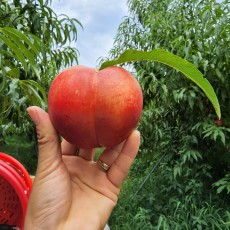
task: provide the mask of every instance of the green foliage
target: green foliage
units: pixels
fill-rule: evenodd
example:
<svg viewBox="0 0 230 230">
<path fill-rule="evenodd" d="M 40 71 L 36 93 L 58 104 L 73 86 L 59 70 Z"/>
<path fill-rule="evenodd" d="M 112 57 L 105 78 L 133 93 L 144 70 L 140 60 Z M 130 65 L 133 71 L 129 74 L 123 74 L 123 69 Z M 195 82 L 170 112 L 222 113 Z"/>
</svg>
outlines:
<svg viewBox="0 0 230 230">
<path fill-rule="evenodd" d="M 217 187 L 217 192 L 218 194 L 225 190 L 227 191 L 227 195 L 228 194 L 230 193 L 230 173 L 227 173 L 223 178 L 219 180 L 214 183 L 213 184 L 214 187 Z"/>
<path fill-rule="evenodd" d="M 181 57 L 195 64 L 212 85 L 220 102 L 222 116 L 221 121 L 217 119 L 213 108 L 204 93 L 195 85 L 183 78 L 180 73 L 159 63 L 145 61 L 129 63 L 137 77 L 143 90 L 144 100 L 144 108 L 141 120 L 138 127 L 142 136 L 142 143 L 138 157 L 127 180 L 118 204 L 110 220 L 112 228 L 122 226 L 117 220 L 121 215 L 126 225 L 131 224 L 133 218 L 142 210 L 142 219 L 151 226 L 141 229 L 229 229 L 229 214 L 230 200 L 229 196 L 230 148 L 230 118 L 229 114 L 230 102 L 230 81 L 229 77 L 230 55 L 230 41 L 229 32 L 230 6 L 228 1 L 218 2 L 214 0 L 208 1 L 199 0 L 185 1 L 168 0 L 164 1 L 148 0 L 139 1 L 128 0 L 130 16 L 125 18 L 119 27 L 111 55 L 115 59 L 126 49 L 135 49 L 149 51 L 156 49 L 163 49 Z"/>
<path fill-rule="evenodd" d="M 26 115 L 26 108 L 30 105 L 36 105 L 46 109 L 47 105 L 47 94 L 49 86 L 52 80 L 60 70 L 77 62 L 78 52 L 76 48 L 71 47 L 71 42 L 77 42 L 77 26 L 83 27 L 77 19 L 70 18 L 66 15 L 58 15 L 49 7 L 50 1 L 41 0 L 37 1 L 30 0 L 24 1 L 8 1 L 4 0 L 0 2 L 0 83 L 0 140 L 3 139 L 6 132 L 11 130 L 18 131 L 16 127 L 20 128 L 25 121 Z M 31 126 L 26 127 L 31 131 Z M 13 127 L 9 128 L 12 123 Z"/>
<path fill-rule="evenodd" d="M 146 60 L 160 62 L 169 66 L 170 66 L 184 74 L 185 76 L 196 83 L 204 92 L 212 103 L 214 107 L 218 117 L 220 120 L 221 115 L 219 105 L 219 103 L 215 93 L 212 87 L 205 77 L 204 79 L 202 73 L 192 64 L 181 58 L 171 53 L 158 49 L 156 49 L 151 51 L 147 52 L 135 50 L 127 50 L 123 53 L 121 55 L 117 60 L 107 61 L 103 63 L 99 69 L 100 70 L 101 70 L 109 66 L 111 66 L 128 62 L 135 61 L 141 61 Z"/>
<path fill-rule="evenodd" d="M 5 142 L 3 146 L 0 142 L 0 152 L 3 152 L 9 154 L 23 164 L 23 165 L 27 170 L 30 175 L 35 175 L 36 168 L 37 162 L 37 157 L 36 152 L 37 152 L 35 143 L 34 139 L 36 138 L 36 133 L 34 132 L 32 136 L 30 135 L 26 136 L 24 131 L 21 135 L 17 135 L 13 134 L 5 138 Z"/>
<path fill-rule="evenodd" d="M 143 167 L 143 161 L 137 159 L 127 180 L 124 187 L 119 201 L 110 220 L 111 228 L 120 229 L 176 229 L 180 230 L 187 229 L 229 229 L 229 203 L 224 203 L 228 200 L 217 196 L 215 190 L 212 190 L 212 170 L 211 166 L 205 163 L 199 151 L 190 149 L 192 150 L 185 150 L 177 155 L 177 159 L 173 160 L 175 154 L 168 154 L 158 168 L 155 169 L 151 177 L 144 187 L 136 194 L 136 190 L 139 185 L 140 180 L 144 180 L 145 175 L 148 170 Z M 148 164 L 152 167 L 156 164 L 152 162 Z M 131 228 L 127 228 L 130 224 Z"/>
</svg>

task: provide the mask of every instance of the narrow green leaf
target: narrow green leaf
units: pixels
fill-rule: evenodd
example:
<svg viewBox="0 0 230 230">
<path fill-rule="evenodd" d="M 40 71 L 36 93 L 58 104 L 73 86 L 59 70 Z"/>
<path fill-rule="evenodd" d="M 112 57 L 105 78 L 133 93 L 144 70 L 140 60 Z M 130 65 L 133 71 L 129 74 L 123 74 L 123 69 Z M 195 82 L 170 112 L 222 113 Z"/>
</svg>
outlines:
<svg viewBox="0 0 230 230">
<path fill-rule="evenodd" d="M 7 73 L 9 76 L 13 76 L 15 78 L 19 78 L 20 76 L 20 72 L 18 68 L 11 68 L 13 69 L 9 69 L 7 72 Z"/>
<path fill-rule="evenodd" d="M 3 62 L 2 61 L 2 56 L 0 52 L 0 67 L 1 65 L 0 74 L 0 92 L 5 88 L 6 82 L 6 73 Z"/>
<path fill-rule="evenodd" d="M 29 63 L 31 66 L 34 72 L 40 80 L 40 75 L 38 69 L 36 65 L 35 59 L 36 59 L 34 55 L 37 54 L 32 52 L 24 45 L 24 44 L 22 39 L 25 37 L 19 37 L 15 34 L 17 33 L 12 33 L 4 29 L 2 29 L 8 37 L 8 45 L 10 41 L 11 43 L 11 47 L 14 47 L 14 54 L 17 48 L 19 52 L 20 50 L 21 52 L 24 56 L 24 61 L 26 57 L 27 60 L 28 58 Z M 26 71 L 25 64 L 27 67 L 27 65 L 26 61 L 23 65 Z"/>
<path fill-rule="evenodd" d="M 20 86 L 24 92 L 27 96 L 29 100 L 30 103 L 34 105 L 37 105 L 43 108 L 45 107 L 45 104 L 43 98 L 42 99 L 37 89 L 31 85 L 29 81 L 25 81 L 21 80 L 20 82 Z"/>
<path fill-rule="evenodd" d="M 223 185 L 219 187 L 218 186 L 217 193 L 220 194 L 225 188 L 226 190 L 226 185 L 225 184 Z"/>
<path fill-rule="evenodd" d="M 7 33 L 7 34 L 11 39 L 13 42 L 17 44 L 18 48 L 22 51 L 24 56 L 25 56 L 26 59 L 28 59 L 29 63 L 37 76 L 39 79 L 40 81 L 40 75 L 36 65 L 35 59 L 36 59 L 35 55 L 36 53 L 31 52 L 24 44 L 21 40 L 17 39 L 20 38 L 14 34 L 16 33 L 10 33 L 12 34 L 8 33 L 10 34 Z"/>
<path fill-rule="evenodd" d="M 214 108 L 219 119 L 220 119 L 221 115 L 220 107 L 218 99 L 213 88 L 207 79 L 203 77 L 203 75 L 196 67 L 196 66 L 182 58 L 169 52 L 160 49 L 156 49 L 148 52 L 135 50 L 128 50 L 121 54 L 121 55 L 118 59 L 104 62 L 99 69 L 100 70 L 101 70 L 109 66 L 111 66 L 129 62 L 146 60 L 155 61 L 165 64 L 179 71 L 199 86 L 210 100 Z"/>
<path fill-rule="evenodd" d="M 0 40 L 1 40 L 14 52 L 16 56 L 15 58 L 19 60 L 22 64 L 24 68 L 25 70 L 27 66 L 27 64 L 25 58 L 21 51 L 10 39 L 5 37 L 6 36 L 2 36 L 0 33 Z"/>
<path fill-rule="evenodd" d="M 221 132 L 223 131 L 219 132 L 219 134 L 221 141 L 223 144 L 224 146 L 225 144 L 225 136 L 223 132 Z"/>
<path fill-rule="evenodd" d="M 43 62 L 45 58 L 46 60 L 46 45 L 36 36 L 32 34 L 31 35 L 31 39 L 32 37 L 35 46 L 38 51 L 39 49 L 39 52 L 41 52 L 43 60 Z"/>
<path fill-rule="evenodd" d="M 204 133 L 206 133 L 203 138 L 205 138 L 211 136 L 213 134 L 213 130 L 209 131 Z"/>
<path fill-rule="evenodd" d="M 217 137 L 219 134 L 219 130 L 215 130 L 213 134 L 213 138 L 216 142 Z"/>
<path fill-rule="evenodd" d="M 43 87 L 36 82 L 37 81 L 29 80 L 22 80 L 27 84 L 29 84 L 35 88 L 37 88 L 40 92 L 42 95 L 42 99 L 43 99 L 46 104 L 47 102 L 47 96 L 46 91 L 42 88 Z"/>
<path fill-rule="evenodd" d="M 27 43 L 28 45 L 33 51 L 36 55 L 39 55 L 39 52 L 35 45 L 31 42 L 29 38 L 21 32 L 16 29 L 15 29 L 11 27 L 6 27 L 2 28 L 2 30 L 3 31 L 9 35 L 10 36 L 12 34 L 16 36 L 21 40 Z"/>
</svg>

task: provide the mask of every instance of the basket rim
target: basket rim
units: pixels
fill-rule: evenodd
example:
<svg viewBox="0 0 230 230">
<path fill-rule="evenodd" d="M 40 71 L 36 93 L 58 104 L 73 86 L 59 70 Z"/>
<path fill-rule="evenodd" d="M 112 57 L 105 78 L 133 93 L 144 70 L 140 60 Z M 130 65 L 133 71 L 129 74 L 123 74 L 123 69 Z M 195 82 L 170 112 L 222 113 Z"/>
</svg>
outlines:
<svg viewBox="0 0 230 230">
<path fill-rule="evenodd" d="M 22 177 L 26 184 L 30 191 L 32 187 L 32 181 L 28 173 L 28 172 L 24 166 L 16 159 L 8 154 L 1 152 L 0 153 L 0 160 L 2 160 L 11 165 L 14 166 L 15 169 L 17 169 L 17 171 L 20 175 Z"/>
<path fill-rule="evenodd" d="M 29 197 L 32 187 L 32 181 L 29 174 L 25 168 L 18 160 L 7 154 L 0 152 L 0 176 L 8 182 L 12 187 L 15 191 L 19 199 L 20 204 L 22 209 L 22 217 L 24 218 L 19 221 L 20 226 L 19 226 L 22 230 L 24 225 L 24 220 L 28 203 Z M 1 189 L 0 192 L 1 194 Z"/>
</svg>

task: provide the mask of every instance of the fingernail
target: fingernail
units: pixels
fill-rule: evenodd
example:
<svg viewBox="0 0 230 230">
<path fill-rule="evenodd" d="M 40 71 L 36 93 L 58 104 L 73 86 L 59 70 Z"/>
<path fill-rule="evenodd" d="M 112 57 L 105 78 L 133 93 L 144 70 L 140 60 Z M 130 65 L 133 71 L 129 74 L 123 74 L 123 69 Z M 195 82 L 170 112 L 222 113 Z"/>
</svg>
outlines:
<svg viewBox="0 0 230 230">
<path fill-rule="evenodd" d="M 36 126 L 39 125 L 40 121 L 40 119 L 37 112 L 36 107 L 32 106 L 28 108 L 27 111 L 31 119 Z"/>
</svg>

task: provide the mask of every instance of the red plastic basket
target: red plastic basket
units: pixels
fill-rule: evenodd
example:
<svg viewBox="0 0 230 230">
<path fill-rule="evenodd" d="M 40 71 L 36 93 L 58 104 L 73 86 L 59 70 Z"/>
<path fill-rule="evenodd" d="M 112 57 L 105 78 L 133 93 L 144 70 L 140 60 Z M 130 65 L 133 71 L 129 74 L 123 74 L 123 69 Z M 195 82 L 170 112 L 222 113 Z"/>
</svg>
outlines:
<svg viewBox="0 0 230 230">
<path fill-rule="evenodd" d="M 32 186 L 32 182 L 28 173 L 24 166 L 14 158 L 4 153 L 0 152 L 0 224 L 4 224 L 19 227 L 17 228 L 23 229 L 25 215 L 29 197 L 31 190 Z"/>
</svg>

